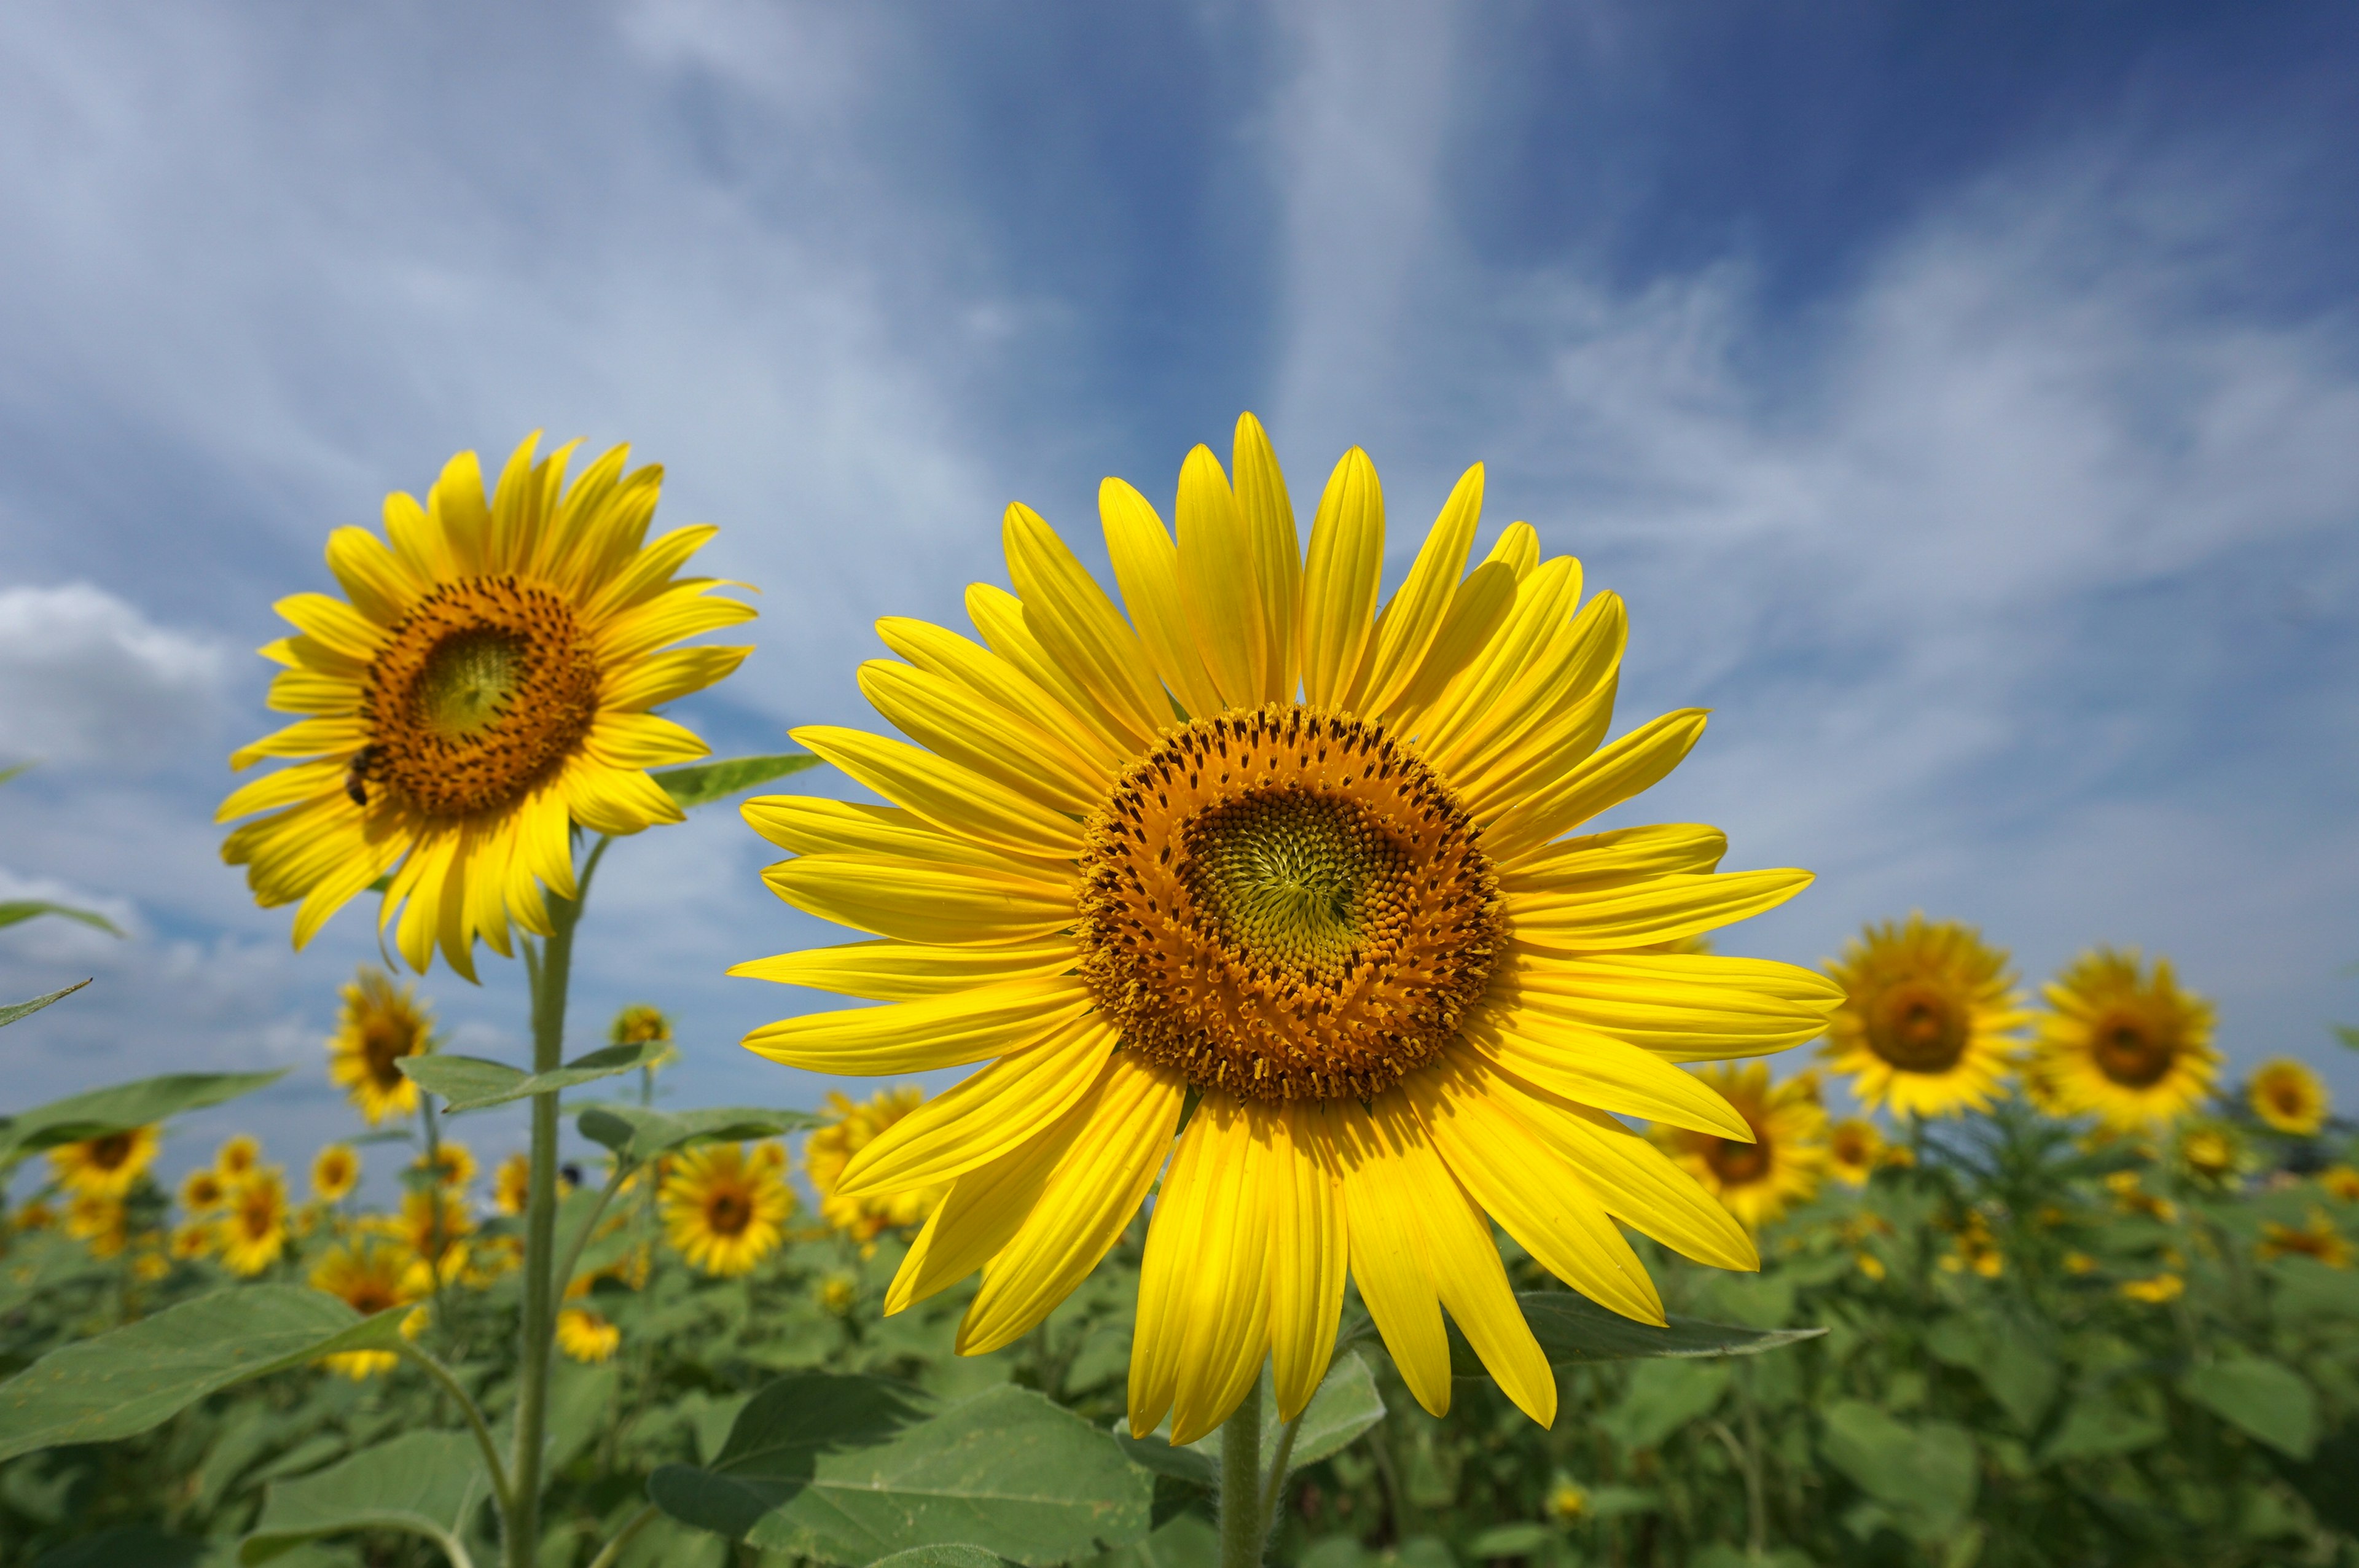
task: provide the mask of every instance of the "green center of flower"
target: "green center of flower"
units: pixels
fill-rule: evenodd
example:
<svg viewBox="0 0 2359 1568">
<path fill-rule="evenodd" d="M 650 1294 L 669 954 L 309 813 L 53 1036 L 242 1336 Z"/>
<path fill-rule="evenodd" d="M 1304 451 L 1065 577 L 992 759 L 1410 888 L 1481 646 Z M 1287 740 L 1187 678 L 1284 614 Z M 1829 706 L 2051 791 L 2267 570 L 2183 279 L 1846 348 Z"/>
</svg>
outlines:
<svg viewBox="0 0 2359 1568">
<path fill-rule="evenodd" d="M 1184 879 L 1198 905 L 1245 952 L 1301 974 L 1333 968 L 1346 962 L 1366 936 L 1376 936 L 1388 905 L 1399 903 L 1409 858 L 1356 804 L 1288 789 L 1251 795 L 1197 816 L 1182 829 Z"/>
<path fill-rule="evenodd" d="M 414 700 L 419 716 L 433 730 L 456 741 L 473 737 L 496 721 L 524 679 L 525 653 L 520 639 L 498 629 L 462 632 L 445 640 L 429 654 L 416 684 Z"/>
<path fill-rule="evenodd" d="M 1919 1073 L 1943 1073 L 1953 1067 L 1963 1054 L 1968 1043 L 1970 1021 L 1964 1009 L 1942 989 L 1925 980 L 1908 980 L 1893 986 L 1875 1001 L 1867 1022 L 1868 1042 L 1875 1054 L 1896 1069 Z"/>
</svg>

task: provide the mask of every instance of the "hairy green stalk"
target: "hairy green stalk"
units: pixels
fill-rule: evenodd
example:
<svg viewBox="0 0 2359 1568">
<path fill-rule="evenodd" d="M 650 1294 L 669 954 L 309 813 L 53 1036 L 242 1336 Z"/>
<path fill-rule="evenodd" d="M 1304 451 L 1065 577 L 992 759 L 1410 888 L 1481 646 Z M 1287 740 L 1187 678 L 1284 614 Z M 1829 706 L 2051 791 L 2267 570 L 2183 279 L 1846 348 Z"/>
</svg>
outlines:
<svg viewBox="0 0 2359 1568">
<path fill-rule="evenodd" d="M 1266 1528 L 1260 1456 L 1262 1392 L 1258 1379 L 1223 1427 L 1219 1508 L 1220 1568 L 1260 1568 Z"/>
</svg>

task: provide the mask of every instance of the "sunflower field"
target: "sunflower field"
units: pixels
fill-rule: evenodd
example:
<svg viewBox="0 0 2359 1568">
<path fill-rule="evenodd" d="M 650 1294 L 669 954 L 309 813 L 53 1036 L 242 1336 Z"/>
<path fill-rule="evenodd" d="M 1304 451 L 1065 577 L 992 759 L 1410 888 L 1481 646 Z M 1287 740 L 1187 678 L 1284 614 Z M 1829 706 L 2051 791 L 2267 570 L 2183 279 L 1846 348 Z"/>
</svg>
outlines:
<svg viewBox="0 0 2359 1568">
<path fill-rule="evenodd" d="M 1979 930 L 1919 914 L 1872 924 L 1817 970 L 1733 954 L 1729 927 L 1803 891 L 1805 871 L 1721 871 L 1727 838 L 1701 824 L 1598 827 L 1680 763 L 1705 724 L 1692 708 L 1612 735 L 1625 611 L 1518 522 L 1475 559 L 1484 470 L 1469 469 L 1387 599 L 1381 485 L 1356 448 L 1334 468 L 1303 543 L 1273 449 L 1249 414 L 1227 465 L 1200 446 L 1180 469 L 1175 531 L 1121 480 L 1100 492 L 1119 603 L 1028 508 L 1004 520 L 1011 581 L 968 591 L 975 635 L 888 619 L 861 688 L 904 739 L 811 726 L 789 753 L 720 761 L 657 708 L 726 678 L 749 650 L 691 642 L 754 617 L 723 582 L 679 575 L 712 529 L 651 534 L 660 474 L 523 444 L 490 487 L 472 454 L 326 546 L 341 593 L 291 596 L 270 701 L 296 721 L 240 752 L 223 855 L 304 946 L 342 906 L 374 893 L 386 963 L 352 977 L 321 1067 L 353 1106 L 352 1136 L 313 1151 L 241 1132 L 168 1185 L 157 1163 L 176 1117 L 264 1088 L 277 1074 L 167 1075 L 7 1112 L 0 1141 L 0 1564 L 588 1565 L 1579 1565 L 2359 1564 L 2359 1147 L 2312 1066 L 2287 1058 L 2232 1075 L 2209 1007 L 2161 957 L 2095 946 L 2035 992 Z M 573 935 L 606 853 L 728 801 L 783 859 L 769 889 L 859 939 L 791 954 L 714 954 L 714 968 L 803 993 L 743 1044 L 781 1069 L 767 1105 L 681 1107 L 663 1075 L 695 1042 L 649 1005 L 587 1028 L 568 1011 Z M 532 993 L 528 1064 L 461 1055 L 437 1033 L 433 987 L 520 961 Z M 478 1148 L 471 1112 L 528 1107 L 524 1149 Z M 825 765 L 874 801 L 752 792 Z M 806 1073 L 880 1081 L 813 1110 Z M 7 1027 L 72 1001 L 71 987 L 0 1011 Z M 973 1068 L 929 1098 L 910 1077 Z"/>
</svg>

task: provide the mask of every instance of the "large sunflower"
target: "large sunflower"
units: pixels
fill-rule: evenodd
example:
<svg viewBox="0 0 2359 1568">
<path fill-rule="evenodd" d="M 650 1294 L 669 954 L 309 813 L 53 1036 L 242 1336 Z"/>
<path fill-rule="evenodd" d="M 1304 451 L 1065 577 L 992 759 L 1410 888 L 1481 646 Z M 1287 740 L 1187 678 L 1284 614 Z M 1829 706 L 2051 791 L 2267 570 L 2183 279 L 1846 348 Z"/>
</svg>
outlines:
<svg viewBox="0 0 2359 1568">
<path fill-rule="evenodd" d="M 625 471 L 627 448 L 614 448 L 567 487 L 569 447 L 536 462 L 537 435 L 517 447 L 488 503 L 474 453 L 451 459 L 422 506 L 403 492 L 386 498 L 384 538 L 355 525 L 336 530 L 325 555 L 345 597 L 299 593 L 276 606 L 299 633 L 262 650 L 287 668 L 272 683 L 270 706 L 309 717 L 234 753 L 234 769 L 267 757 L 305 759 L 235 791 L 220 807 L 218 820 L 270 813 L 232 832 L 223 849 L 266 907 L 302 900 L 292 932 L 299 948 L 341 905 L 390 872 L 379 918 L 411 967 L 423 971 L 438 944 L 451 968 L 471 979 L 475 938 L 509 956 L 512 926 L 549 934 L 543 891 L 575 896 L 569 827 L 617 835 L 682 818 L 680 810 L 644 770 L 707 754 L 696 736 L 647 710 L 728 676 L 749 649 L 666 645 L 751 618 L 751 606 L 710 595 L 715 580 L 674 576 L 716 530 L 685 527 L 644 544 L 662 476 L 654 466 Z"/>
<path fill-rule="evenodd" d="M 2045 989 L 2050 1010 L 2040 1019 L 2037 1065 L 2069 1113 L 2096 1115 L 2108 1128 L 2125 1132 L 2163 1126 L 2195 1108 L 2210 1090 L 2221 1058 L 2210 1043 L 2213 1015 L 2210 1003 L 2179 988 L 2168 959 L 2157 959 L 2149 974 L 2136 952 L 2098 948 L 2080 957 Z"/>
<path fill-rule="evenodd" d="M 784 1150 L 773 1142 L 750 1147 L 717 1143 L 677 1155 L 660 1187 L 660 1206 L 669 1241 L 695 1266 L 708 1273 L 725 1277 L 744 1274 L 780 1245 L 796 1200 L 786 1181 Z"/>
<path fill-rule="evenodd" d="M 1712 1264 L 1756 1266 L 1745 1228 L 1617 1114 L 1745 1138 L 1745 1119 L 1678 1062 L 1771 1052 L 1817 1034 L 1837 993 L 1820 977 L 1777 963 L 1652 949 L 1778 904 L 1809 882 L 1799 871 L 1713 874 L 1725 839 L 1701 825 L 1562 835 L 1662 779 L 1701 733 L 1701 711 L 1673 712 L 1604 747 L 1625 629 L 1621 601 L 1603 593 L 1581 607 L 1582 571 L 1516 523 L 1469 572 L 1484 474 L 1461 480 L 1396 597 L 1379 608 L 1385 521 L 1375 470 L 1356 448 L 1333 470 L 1303 556 L 1277 460 L 1250 415 L 1237 427 L 1234 481 L 1202 447 L 1182 467 L 1175 538 L 1136 490 L 1109 479 L 1100 506 L 1127 618 L 1038 514 L 1011 505 L 1004 536 L 1016 595 L 978 584 L 966 598 L 982 643 L 908 619 L 879 623 L 898 661 L 865 665 L 862 689 L 917 745 L 832 727 L 797 736 L 891 806 L 772 796 L 745 808 L 757 832 L 799 855 L 766 873 L 786 902 L 882 939 L 750 962 L 734 972 L 894 1004 L 788 1019 L 747 1037 L 757 1053 L 827 1075 L 890 1075 L 991 1063 L 867 1143 L 834 1187 L 841 1199 L 950 1184 L 887 1294 L 891 1312 L 984 1271 L 956 1343 L 968 1355 L 1004 1346 L 1039 1322 L 1095 1266 L 1164 1171 L 1143 1263 L 1128 1409 L 1133 1428 L 1190 1442 L 1227 1415 L 1271 1357 L 1281 1411 L 1301 1411 L 1328 1366 L 1348 1268 L 1418 1399 L 1437 1412 L 1451 1398 L 1446 1309 L 1518 1404 L 1545 1422 L 1556 1406 L 1551 1370 L 1516 1304 L 1485 1214 L 1574 1287 L 1636 1319 L 1662 1322 L 1660 1300 L 1616 1220 Z"/>
<path fill-rule="evenodd" d="M 1773 1086 L 1765 1064 L 1710 1066 L 1698 1073 L 1745 1119 L 1751 1137 L 1740 1140 L 1675 1125 L 1657 1126 L 1650 1135 L 1672 1158 L 1753 1230 L 1815 1195 L 1829 1161 L 1828 1122 L 1814 1079 L 1804 1074 Z"/>
<path fill-rule="evenodd" d="M 57 1146 L 48 1152 L 56 1181 L 73 1193 L 117 1200 L 125 1195 L 154 1160 L 161 1145 L 158 1129 L 151 1124 Z"/>
<path fill-rule="evenodd" d="M 344 989 L 337 1032 L 328 1042 L 331 1081 L 345 1088 L 356 1108 L 373 1128 L 389 1116 L 408 1116 L 416 1111 L 419 1089 L 399 1065 L 402 1059 L 431 1048 L 432 1017 L 410 983 L 398 984 L 383 971 L 364 967 Z"/>
<path fill-rule="evenodd" d="M 1957 922 L 1932 923 L 1914 913 L 1905 924 L 1885 923 L 1868 927 L 1827 970 L 1846 992 L 1843 1004 L 1832 1018 L 1821 1054 L 1852 1079 L 1853 1093 L 1870 1108 L 1884 1107 L 1897 1114 L 1925 1116 L 1983 1108 L 2002 1094 L 2018 1046 L 2010 1036 L 2027 1020 L 2005 953 L 1984 945 L 1976 929 Z"/>
</svg>

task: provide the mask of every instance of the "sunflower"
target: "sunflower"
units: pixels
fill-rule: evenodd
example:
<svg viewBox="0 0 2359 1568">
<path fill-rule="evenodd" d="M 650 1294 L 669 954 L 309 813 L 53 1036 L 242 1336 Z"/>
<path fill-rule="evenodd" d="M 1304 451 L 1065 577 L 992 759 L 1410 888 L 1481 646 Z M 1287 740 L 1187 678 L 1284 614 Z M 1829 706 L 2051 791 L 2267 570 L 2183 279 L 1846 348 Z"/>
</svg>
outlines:
<svg viewBox="0 0 2359 1568">
<path fill-rule="evenodd" d="M 673 1039 L 672 1026 L 667 1015 L 654 1006 L 647 1004 L 630 1004 L 619 1010 L 610 1026 L 610 1043 L 616 1045 L 654 1044 L 669 1044 Z"/>
<path fill-rule="evenodd" d="M 660 648 L 753 617 L 750 605 L 711 595 L 715 580 L 674 576 L 716 529 L 681 528 L 645 544 L 662 476 L 653 466 L 625 472 L 627 448 L 612 449 L 568 488 L 569 447 L 536 462 L 538 434 L 518 446 L 487 503 L 475 454 L 454 457 L 421 506 L 406 493 L 387 497 L 384 539 L 359 526 L 337 529 L 325 554 L 345 597 L 299 593 L 276 607 L 299 633 L 262 650 L 287 668 L 273 681 L 271 706 L 308 717 L 233 755 L 234 769 L 270 757 L 307 759 L 245 785 L 222 804 L 217 820 L 269 814 L 232 832 L 222 849 L 266 907 L 302 900 L 292 933 L 299 948 L 342 904 L 390 873 L 379 919 L 411 968 L 424 971 L 438 946 L 453 969 L 472 980 L 476 937 L 509 957 L 513 925 L 543 936 L 550 931 L 543 891 L 575 897 L 569 827 L 624 835 L 683 816 L 645 769 L 707 754 L 700 739 L 648 709 L 720 681 L 744 659 L 748 648 Z"/>
<path fill-rule="evenodd" d="M 405 1193 L 397 1211 L 376 1219 L 378 1231 L 397 1239 L 406 1249 L 421 1295 L 438 1281 L 446 1285 L 459 1279 L 467 1266 L 470 1240 L 476 1226 L 462 1199 L 448 1189 L 413 1189 Z"/>
<path fill-rule="evenodd" d="M 575 1361 L 593 1364 L 607 1361 L 620 1346 L 620 1329 L 603 1315 L 586 1309 L 568 1307 L 558 1314 L 555 1327 L 556 1343 L 563 1353 Z"/>
<path fill-rule="evenodd" d="M 462 1193 L 472 1184 L 478 1168 L 472 1152 L 464 1144 L 446 1140 L 438 1142 L 430 1153 L 420 1155 L 413 1160 L 410 1169 L 421 1178 L 430 1177 L 435 1184 Z"/>
<path fill-rule="evenodd" d="M 1615 1220 L 1724 1267 L 1757 1265 L 1745 1228 L 1617 1114 L 1742 1139 L 1745 1119 L 1677 1062 L 1766 1054 L 1818 1034 L 1837 994 L 1819 977 L 1777 964 L 1663 948 L 1786 901 L 1810 879 L 1789 870 L 1714 876 L 1724 836 L 1693 824 L 1561 836 L 1662 779 L 1701 733 L 1701 710 L 1673 712 L 1605 747 L 1625 625 L 1616 597 L 1582 598 L 1582 570 L 1518 523 L 1468 572 L 1484 472 L 1461 480 L 1397 595 L 1378 611 L 1385 523 L 1376 472 L 1356 448 L 1333 470 L 1302 554 L 1280 470 L 1250 415 L 1238 424 L 1234 481 L 1202 447 L 1181 468 L 1175 539 L 1137 491 L 1110 479 L 1100 505 L 1127 618 L 1037 514 L 1010 506 L 1003 533 L 1016 595 L 979 584 L 966 595 L 982 643 L 912 620 L 879 623 L 898 661 L 865 665 L 863 691 L 916 745 L 834 727 L 798 730 L 799 741 L 893 804 L 769 797 L 744 808 L 756 830 L 799 856 L 766 873 L 784 901 L 883 940 L 754 961 L 734 972 L 895 1004 L 793 1018 L 755 1032 L 746 1044 L 778 1062 L 834 1075 L 883 1076 L 991 1063 L 876 1137 L 846 1167 L 832 1195 L 850 1199 L 949 1184 L 886 1295 L 890 1313 L 984 1271 L 956 1341 L 967 1355 L 1000 1348 L 1041 1322 L 1119 1238 L 1165 1165 L 1144 1260 L 1128 1400 L 1132 1428 L 1190 1442 L 1229 1414 L 1271 1358 L 1281 1412 L 1299 1412 L 1328 1366 L 1348 1268 L 1418 1400 L 1439 1413 L 1451 1397 L 1445 1308 L 1517 1403 L 1544 1422 L 1554 1415 L 1555 1379 L 1516 1304 L 1484 1213 L 1576 1288 L 1636 1319 L 1662 1322 L 1660 1300 Z"/>
<path fill-rule="evenodd" d="M 364 967 L 344 989 L 337 1033 L 328 1041 L 330 1079 L 346 1089 L 353 1104 L 372 1128 L 389 1116 L 409 1116 L 418 1107 L 418 1087 L 401 1069 L 399 1060 L 431 1049 L 431 1013 L 416 997 L 414 985 L 400 984 L 381 970 Z"/>
<path fill-rule="evenodd" d="M 2125 1298 L 2148 1304 L 2165 1304 L 2180 1297 L 2185 1292 L 2184 1277 L 2175 1272 L 2166 1271 L 2148 1278 L 2125 1281 L 2118 1287 L 2119 1293 Z"/>
<path fill-rule="evenodd" d="M 310 1176 L 316 1199 L 325 1203 L 339 1202 L 353 1191 L 361 1176 L 361 1160 L 356 1151 L 349 1144 L 333 1143 L 321 1149 L 314 1161 Z"/>
<path fill-rule="evenodd" d="M 2247 1104 L 2262 1121 L 2278 1132 L 2303 1137 L 2315 1136 L 2324 1125 L 2332 1107 L 2328 1091 L 2319 1076 L 2303 1063 L 2282 1057 L 2265 1064 L 2253 1074 L 2247 1087 Z"/>
<path fill-rule="evenodd" d="M 119 1256 L 128 1244 L 128 1222 L 124 1202 L 119 1196 L 96 1192 L 83 1191 L 71 1193 L 62 1225 L 66 1236 L 87 1242 L 92 1255 L 103 1260 Z"/>
<path fill-rule="evenodd" d="M 2265 1222 L 2262 1227 L 2263 1237 L 2256 1250 L 2263 1260 L 2288 1255 L 2309 1256 L 2336 1270 L 2351 1268 L 2354 1249 L 2322 1208 L 2312 1206 L 2306 1225 L 2299 1228 L 2276 1222 Z"/>
<path fill-rule="evenodd" d="M 1847 946 L 1842 960 L 1828 964 L 1828 972 L 1846 992 L 1844 1003 L 1833 1016 L 1821 1054 L 1853 1077 L 1852 1091 L 1866 1105 L 1903 1115 L 1931 1116 L 1983 1108 L 2006 1092 L 2004 1079 L 2014 1064 L 2016 1043 L 2008 1036 L 2026 1021 L 2006 953 L 1984 945 L 1977 929 L 1958 922 L 1933 923 L 1914 913 L 1906 923 L 1871 925 Z"/>
<path fill-rule="evenodd" d="M 188 1260 L 201 1260 L 211 1255 L 218 1243 L 217 1227 L 213 1223 L 201 1219 L 190 1219 L 173 1227 L 168 1239 L 168 1249 L 173 1258 Z"/>
<path fill-rule="evenodd" d="M 126 1194 L 156 1157 L 161 1142 L 156 1126 L 144 1126 L 53 1147 L 48 1153 L 55 1179 L 71 1193 L 118 1199 Z"/>
<path fill-rule="evenodd" d="M 519 1152 L 510 1155 L 495 1168 L 494 1182 L 494 1202 L 500 1213 L 513 1217 L 524 1215 L 528 1205 L 530 1174 L 530 1159 L 527 1152 Z"/>
<path fill-rule="evenodd" d="M 206 1215 L 218 1208 L 226 1198 L 226 1186 L 218 1172 L 209 1167 L 200 1167 L 190 1172 L 182 1181 L 179 1196 L 182 1206 L 193 1215 Z"/>
<path fill-rule="evenodd" d="M 668 1240 L 694 1265 L 711 1275 L 732 1276 L 748 1272 L 784 1240 L 783 1226 L 795 1208 L 795 1195 L 784 1179 L 784 1150 L 777 1144 L 752 1145 L 717 1144 L 679 1154 L 660 1186 L 660 1203 Z"/>
<path fill-rule="evenodd" d="M 1970 1271 L 1983 1278 L 1998 1278 L 2005 1271 L 2004 1256 L 1983 1214 L 1969 1210 L 1957 1224 L 1952 1235 L 1951 1250 L 1940 1258 L 1939 1264 L 1943 1271 L 1952 1272 Z"/>
<path fill-rule="evenodd" d="M 2328 1167 L 2317 1177 L 2323 1189 L 2332 1195 L 2345 1202 L 2359 1202 L 2359 1169 L 2345 1162 Z"/>
<path fill-rule="evenodd" d="M 2157 959 L 2149 974 L 2136 952 L 2098 948 L 2080 957 L 2045 989 L 2050 1009 L 2040 1021 L 2037 1062 L 2070 1114 L 2095 1114 L 2109 1130 L 2125 1133 L 2165 1125 L 2193 1109 L 2210 1089 L 2220 1057 L 2210 1044 L 2213 1011 L 2206 1001 L 2179 989 L 2168 959 Z"/>
<path fill-rule="evenodd" d="M 213 1169 L 225 1185 L 242 1180 L 257 1168 L 262 1153 L 262 1147 L 258 1140 L 250 1134 L 239 1133 L 224 1141 L 216 1154 Z"/>
<path fill-rule="evenodd" d="M 943 1186 L 920 1187 L 864 1197 L 842 1197 L 835 1191 L 843 1171 L 853 1156 L 887 1129 L 918 1108 L 924 1099 L 922 1089 L 908 1087 L 880 1092 L 866 1102 L 855 1103 L 839 1092 L 828 1096 L 832 1119 L 807 1137 L 804 1149 L 806 1171 L 820 1199 L 821 1214 L 830 1226 L 865 1245 L 887 1227 L 919 1225 L 929 1216 L 948 1189 Z"/>
<path fill-rule="evenodd" d="M 238 1275 L 252 1277 L 270 1267 L 282 1255 L 288 1237 L 288 1206 L 285 1187 L 277 1169 L 256 1166 L 229 1188 L 225 1212 L 217 1223 L 217 1244 L 223 1265 Z"/>
<path fill-rule="evenodd" d="M 819 1282 L 818 1296 L 821 1306 L 828 1314 L 841 1318 L 849 1316 L 857 1302 L 858 1294 L 857 1281 L 849 1274 L 835 1272 L 827 1275 Z"/>
<path fill-rule="evenodd" d="M 1657 1125 L 1649 1134 L 1672 1159 L 1753 1231 L 1815 1195 L 1829 1157 L 1828 1121 L 1813 1078 L 1806 1073 L 1772 1087 L 1766 1065 L 1709 1066 L 1696 1073 L 1742 1116 L 1751 1136 L 1739 1139 L 1673 1125 Z"/>
<path fill-rule="evenodd" d="M 1875 1168 L 1884 1162 L 1886 1144 L 1881 1133 L 1872 1123 L 1855 1117 L 1832 1125 L 1827 1133 L 1827 1161 L 1829 1171 L 1852 1187 L 1864 1186 Z"/>
<path fill-rule="evenodd" d="M 58 1223 L 57 1214 L 48 1203 L 36 1199 L 23 1205 L 7 1217 L 12 1228 L 18 1233 L 35 1233 L 48 1230 Z"/>
<path fill-rule="evenodd" d="M 2173 1163 L 2192 1181 L 2214 1188 L 2231 1187 L 2261 1163 L 2243 1132 L 2232 1123 L 2207 1119 L 2184 1122 L 2178 1130 L 2171 1147 Z"/>
<path fill-rule="evenodd" d="M 415 1302 L 420 1294 L 409 1278 L 409 1260 L 397 1243 L 383 1237 L 363 1237 L 330 1250 L 310 1273 L 311 1286 L 339 1298 L 365 1316 Z M 323 1357 L 323 1366 L 358 1380 L 392 1368 L 399 1357 L 391 1351 L 355 1351 Z"/>
</svg>

